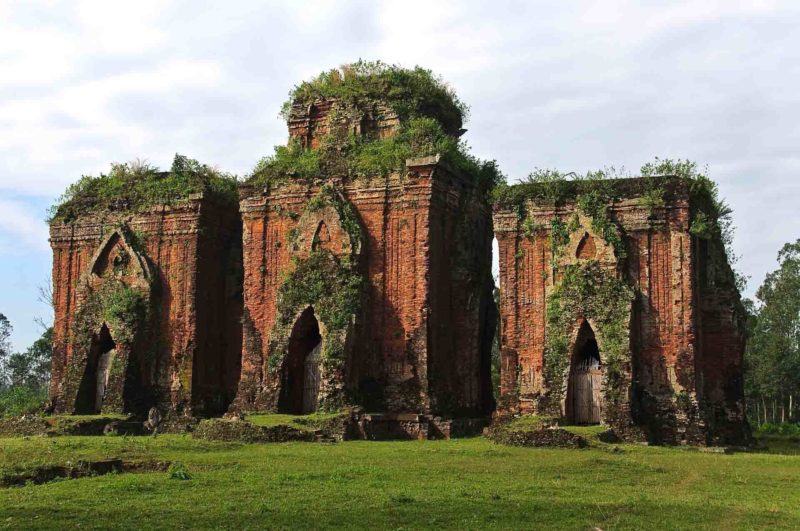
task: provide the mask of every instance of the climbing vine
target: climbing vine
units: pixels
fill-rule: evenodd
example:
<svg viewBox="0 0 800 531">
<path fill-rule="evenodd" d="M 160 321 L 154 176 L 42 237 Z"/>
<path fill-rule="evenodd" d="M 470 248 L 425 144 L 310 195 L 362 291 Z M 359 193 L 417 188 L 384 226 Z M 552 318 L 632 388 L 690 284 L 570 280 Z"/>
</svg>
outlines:
<svg viewBox="0 0 800 531">
<path fill-rule="evenodd" d="M 558 262 L 562 254 L 563 249 L 569 242 L 570 234 L 579 228 L 579 220 L 575 214 L 568 223 L 564 223 L 560 218 L 555 217 L 551 219 L 550 228 L 550 245 L 551 253 L 553 258 L 552 262 L 554 268 L 557 267 Z"/>
<path fill-rule="evenodd" d="M 593 327 L 602 352 L 604 408 L 603 421 L 622 431 L 632 429 L 628 407 L 649 407 L 640 402 L 629 403 L 631 386 L 631 363 L 630 322 L 636 290 L 624 276 L 625 267 L 609 268 L 595 260 L 562 260 L 564 249 L 580 226 L 579 215 L 589 219 L 593 233 L 612 246 L 618 259 L 626 257 L 625 235 L 615 216 L 615 206 L 623 201 L 644 207 L 649 214 L 648 219 L 653 231 L 670 230 L 669 223 L 681 217 L 673 217 L 666 209 L 667 205 L 679 204 L 688 197 L 689 215 L 688 232 L 696 237 L 692 242 L 692 249 L 704 264 L 700 282 L 713 289 L 741 288 L 744 284 L 729 264 L 736 261 L 730 250 L 732 235 L 731 210 L 719 196 L 717 186 L 691 161 L 656 160 L 641 167 L 641 178 L 631 179 L 615 171 L 590 172 L 585 175 L 566 174 L 553 170 L 537 170 L 524 182 L 511 186 L 500 184 L 492 193 L 495 209 L 517 214 L 521 235 L 532 240 L 548 233 L 554 284 L 547 296 L 545 347 L 542 374 L 545 383 L 539 405 L 540 412 L 559 417 L 565 394 L 576 330 L 582 319 L 587 319 Z M 692 397 L 686 392 L 675 394 L 676 407 L 687 415 L 694 415 Z M 550 220 L 542 218 L 541 206 L 552 212 Z M 739 315 L 744 314 L 736 296 L 731 303 L 740 308 Z"/>
<path fill-rule="evenodd" d="M 146 316 L 148 310 L 145 296 L 138 290 L 116 280 L 107 280 L 96 290 L 91 293 L 81 307 L 75 317 L 74 335 L 76 341 L 86 341 L 97 326 L 103 323 L 107 323 L 110 329 L 114 330 L 115 340 L 126 343 L 132 341 L 138 325 Z"/>
<path fill-rule="evenodd" d="M 297 310 L 310 305 L 314 306 L 315 312 L 329 330 L 344 329 L 350 323 L 351 317 L 359 310 L 362 277 L 347 258 L 340 259 L 327 251 L 314 251 L 304 260 L 295 259 L 295 268 L 284 280 L 279 290 L 279 314 L 282 321 L 292 324 Z"/>
<path fill-rule="evenodd" d="M 336 210 L 342 227 L 350 238 L 352 247 L 355 250 L 359 248 L 362 238 L 362 233 L 360 221 L 353 205 L 348 201 L 344 200 L 342 196 L 331 184 L 326 184 L 321 187 L 319 192 L 308 202 L 307 209 L 312 212 L 320 210 L 327 206 L 331 206 Z"/>
<path fill-rule="evenodd" d="M 313 250 L 305 257 L 294 257 L 291 269 L 286 272 L 278 292 L 277 320 L 272 330 L 268 353 L 268 368 L 274 372 L 279 370 L 288 351 L 288 342 L 298 314 L 310 306 L 324 329 L 321 356 L 321 382 L 318 409 L 331 411 L 341 409 L 346 403 L 343 376 L 347 333 L 360 309 L 364 282 L 363 274 L 359 270 L 355 258 L 363 237 L 360 223 L 356 211 L 333 185 L 325 184 L 307 204 L 306 211 L 311 213 L 330 207 L 335 209 L 341 226 L 349 236 L 354 255 L 338 256 L 325 249 Z M 298 238 L 296 229 L 289 241 Z"/>
<path fill-rule="evenodd" d="M 88 362 L 92 341 L 101 325 L 106 324 L 113 334 L 113 339 L 118 346 L 123 345 L 131 346 L 148 321 L 150 311 L 146 295 L 139 290 L 131 287 L 118 280 L 108 279 L 97 289 L 90 292 L 75 315 L 71 332 L 74 351 L 68 366 L 64 385 L 69 389 L 68 396 L 76 397 Z M 111 365 L 110 382 L 123 378 L 128 365 L 121 360 Z M 120 408 L 124 405 L 109 403 L 110 407 Z"/>
<path fill-rule="evenodd" d="M 572 202 L 591 220 L 593 230 L 611 244 L 619 258 L 624 258 L 626 251 L 619 228 L 610 213 L 610 206 L 623 198 L 636 198 L 649 210 L 651 218 L 666 205 L 677 184 L 682 182 L 688 185 L 690 209 L 690 233 L 702 239 L 719 242 L 724 249 L 719 254 L 721 281 L 729 281 L 742 290 L 747 280 L 732 268 L 728 276 L 722 263 L 736 264 L 737 258 L 731 248 L 733 236 L 732 210 L 720 196 L 717 185 L 691 160 L 656 159 L 641 166 L 640 178 L 634 179 L 626 172 L 612 167 L 580 175 L 573 172 L 565 173 L 549 169 L 537 169 L 519 184 L 509 185 L 501 181 L 492 191 L 492 199 L 495 207 L 517 212 L 524 227 L 528 216 L 527 207 L 528 202 L 552 204 L 557 207 Z M 563 234 L 551 234 L 551 249 L 558 251 Z M 531 232 L 524 229 L 526 236 Z"/>
<path fill-rule="evenodd" d="M 295 259 L 294 268 L 282 282 L 278 296 L 278 319 L 272 335 L 268 363 L 270 370 L 275 371 L 280 367 L 286 352 L 286 344 L 298 312 L 311 305 L 326 330 L 321 354 L 322 376 L 329 393 L 320 395 L 319 410 L 336 410 L 341 408 L 345 400 L 341 376 L 345 359 L 345 340 L 348 329 L 359 310 L 364 279 L 349 258 L 338 258 L 327 251 L 314 251 L 306 259 Z"/>
<path fill-rule="evenodd" d="M 564 392 L 562 384 L 567 376 L 570 360 L 570 335 L 579 319 L 584 318 L 597 325 L 596 333 L 602 340 L 604 370 L 604 386 L 607 403 L 614 404 L 620 399 L 625 378 L 625 363 L 630 360 L 629 327 L 630 315 L 634 292 L 626 283 L 595 261 L 569 265 L 564 268 L 562 279 L 554 288 L 547 301 L 547 334 L 544 364 L 544 377 L 550 384 L 549 405 L 557 415 Z"/>
<path fill-rule="evenodd" d="M 734 268 L 738 258 L 732 248 L 734 232 L 731 207 L 720 197 L 718 185 L 707 176 L 707 168 L 700 169 L 694 161 L 663 159 L 656 158 L 654 162 L 643 165 L 640 173 L 650 181 L 659 176 L 674 176 L 689 183 L 690 214 L 691 218 L 689 232 L 694 235 L 711 243 L 709 256 L 713 263 L 711 265 L 715 273 L 715 282 L 732 285 L 738 292 L 746 288 L 747 278 Z"/>
</svg>

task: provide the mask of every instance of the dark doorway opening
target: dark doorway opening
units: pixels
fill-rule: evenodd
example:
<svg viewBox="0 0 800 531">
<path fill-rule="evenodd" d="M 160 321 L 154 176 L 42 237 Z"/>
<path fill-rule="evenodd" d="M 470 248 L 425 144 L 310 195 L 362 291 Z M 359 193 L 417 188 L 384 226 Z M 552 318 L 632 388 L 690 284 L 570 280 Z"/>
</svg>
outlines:
<svg viewBox="0 0 800 531">
<path fill-rule="evenodd" d="M 103 324 L 99 332 L 93 335 L 91 342 L 85 370 L 80 386 L 76 403 L 76 414 L 93 414 L 100 413 L 106 396 L 109 377 L 116 352 L 116 345 L 106 324 Z"/>
<path fill-rule="evenodd" d="M 568 422 L 576 424 L 599 424 L 601 420 L 602 402 L 602 368 L 600 354 L 594 332 L 588 322 L 584 321 L 581 326 L 577 338 L 571 361 L 566 400 L 565 411 Z"/>
<path fill-rule="evenodd" d="M 318 322 L 314 314 L 313 307 L 308 307 L 299 317 L 293 327 L 290 337 L 287 357 L 283 365 L 281 394 L 279 400 L 279 412 L 294 414 L 305 414 L 317 411 L 320 382 L 320 355 L 322 343 Z"/>
</svg>

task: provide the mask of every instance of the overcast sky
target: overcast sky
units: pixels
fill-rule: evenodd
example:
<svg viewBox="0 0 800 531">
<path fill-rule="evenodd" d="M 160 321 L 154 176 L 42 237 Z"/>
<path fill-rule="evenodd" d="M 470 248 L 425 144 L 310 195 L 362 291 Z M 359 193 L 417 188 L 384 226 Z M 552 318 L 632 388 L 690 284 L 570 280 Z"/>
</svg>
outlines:
<svg viewBox="0 0 800 531">
<path fill-rule="evenodd" d="M 127 2 L 45 2 L 0 0 L 0 309 L 15 325 L 14 345 L 21 350 L 39 335 L 33 317 L 51 318 L 46 306 L 36 301 L 36 287 L 49 280 L 50 262 L 45 210 L 67 185 L 83 175 L 107 170 L 109 162 L 142 158 L 167 167 L 176 151 L 241 175 L 287 136 L 278 112 L 291 86 L 325 69 L 361 58 L 431 68 L 451 84 L 472 109 L 466 137 L 477 156 L 496 159 L 513 182 L 537 167 L 580 172 L 612 165 L 635 171 L 654 157 L 688 158 L 706 165 L 734 210 L 739 268 L 751 278 L 746 295 L 751 296 L 767 272 L 776 268 L 776 254 L 783 243 L 800 238 L 796 201 L 800 198 L 800 2 L 794 1 L 463 1 L 249 2 L 245 1 Z"/>
</svg>

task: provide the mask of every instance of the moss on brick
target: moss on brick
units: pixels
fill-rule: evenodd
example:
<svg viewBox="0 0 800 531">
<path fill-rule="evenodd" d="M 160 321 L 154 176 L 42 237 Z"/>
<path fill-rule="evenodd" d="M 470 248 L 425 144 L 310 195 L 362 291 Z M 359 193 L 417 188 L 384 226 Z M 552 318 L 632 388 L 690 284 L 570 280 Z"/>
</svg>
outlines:
<svg viewBox="0 0 800 531">
<path fill-rule="evenodd" d="M 561 282 L 557 284 L 548 298 L 547 309 L 546 347 L 544 357 L 544 376 L 549 385 L 546 407 L 551 414 L 560 415 L 560 404 L 564 397 L 563 383 L 567 378 L 571 356 L 570 336 L 578 319 L 585 318 L 597 326 L 595 333 L 602 345 L 604 367 L 603 386 L 607 411 L 612 411 L 624 399 L 629 383 L 625 375 L 630 371 L 631 354 L 629 329 L 634 291 L 623 281 L 594 261 L 580 264 L 572 264 L 565 267 Z"/>
</svg>

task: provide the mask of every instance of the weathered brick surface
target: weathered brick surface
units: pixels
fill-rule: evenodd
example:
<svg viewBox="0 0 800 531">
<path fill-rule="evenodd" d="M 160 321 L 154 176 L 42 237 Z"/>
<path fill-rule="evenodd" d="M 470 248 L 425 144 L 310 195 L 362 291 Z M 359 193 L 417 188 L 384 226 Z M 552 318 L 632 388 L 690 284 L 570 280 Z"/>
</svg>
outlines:
<svg viewBox="0 0 800 531">
<path fill-rule="evenodd" d="M 155 206 L 146 212 L 86 215 L 68 223 L 54 222 L 51 227 L 55 316 L 53 366 L 51 397 L 58 411 L 75 412 L 76 395 L 85 367 L 87 353 L 80 351 L 91 338 L 81 338 L 75 327 L 75 319 L 89 294 L 113 277 L 126 285 L 135 285 L 145 294 L 149 310 L 149 322 L 141 324 L 135 337 L 126 342 L 109 330 L 116 344 L 119 379 L 110 383 L 103 411 L 146 412 L 151 405 L 180 414 L 223 412 L 234 396 L 239 374 L 241 296 L 238 276 L 240 223 L 235 209 L 216 204 L 208 198 L 196 196 L 180 204 L 171 206 Z M 104 245 L 117 246 L 118 237 L 107 237 L 114 232 L 123 236 L 125 252 L 144 265 L 147 275 L 119 276 L 104 263 L 106 252 L 99 248 Z M 95 333 L 107 322 L 89 323 Z M 97 254 L 98 259 L 93 268 L 92 260 Z"/>
<path fill-rule="evenodd" d="M 362 304 L 346 340 L 348 346 L 343 384 L 351 403 L 373 411 L 462 414 L 487 413 L 493 406 L 489 380 L 493 309 L 490 266 L 492 225 L 489 205 L 470 179 L 453 172 L 433 157 L 408 161 L 407 173 L 345 180 L 334 177 L 313 182 L 291 181 L 265 190 L 243 187 L 240 209 L 243 221 L 244 275 L 244 341 L 241 380 L 237 408 L 275 410 L 279 375 L 269 370 L 268 347 L 275 331 L 279 288 L 293 266 L 292 260 L 307 257 L 314 238 L 335 254 L 354 254 L 366 281 Z M 323 186 L 333 187 L 354 209 L 364 237 L 361 250 L 349 249 L 349 237 L 334 215 L 307 207 Z M 330 106 L 323 102 L 309 108 L 294 108 L 289 121 L 290 135 L 308 146 L 319 146 L 319 137 L 328 131 Z M 379 105 L 352 124 L 356 133 L 380 137 L 394 133 L 398 117 Z"/>
<path fill-rule="evenodd" d="M 58 412 L 81 412 L 91 400 L 91 382 L 84 376 L 104 343 L 114 340 L 115 369 L 110 371 L 103 411 L 145 412 L 152 406 L 178 414 L 214 414 L 232 408 L 248 411 L 275 411 L 287 378 L 280 369 L 292 344 L 335 343 L 342 358 L 320 358 L 319 396 L 337 396 L 335 407 L 354 405 L 391 423 L 410 415 L 404 430 L 432 437 L 451 429 L 435 417 L 475 419 L 493 410 L 489 357 L 498 313 L 492 297 L 491 240 L 494 231 L 499 242 L 502 412 L 565 413 L 566 381 L 547 381 L 548 299 L 570 265 L 597 263 L 605 276 L 632 288 L 636 299 L 622 310 L 626 337 L 612 406 L 602 410 L 602 419 L 626 438 L 671 442 L 738 443 L 747 436 L 742 400 L 742 354 L 744 346 L 741 306 L 721 242 L 692 237 L 689 192 L 685 182 L 671 181 L 665 207 L 651 211 L 641 199 L 643 189 L 634 179 L 623 183 L 623 199 L 609 205 L 609 214 L 622 236 L 623 257 L 599 234 L 574 201 L 556 205 L 542 200 L 526 202 L 523 218 L 513 209 L 497 208 L 492 216 L 485 192 L 435 157 L 408 160 L 404 171 L 382 176 L 339 177 L 342 160 L 323 158 L 323 179 L 286 179 L 262 188 L 243 184 L 239 208 L 198 195 L 172 206 L 154 206 L 145 211 L 86 214 L 71 222 L 51 224 L 55 315 L 51 397 Z M 301 316 L 308 307 L 282 308 L 280 289 L 302 261 L 318 250 L 356 268 L 365 284 L 351 321 L 332 330 L 317 314 L 319 336 L 291 338 L 286 314 Z M 344 131 L 376 140 L 397 133 L 400 117 L 379 101 L 356 110 L 319 100 L 310 106 L 293 106 L 288 123 L 290 137 L 308 149 L 338 150 L 323 136 Z M 149 310 L 124 330 L 87 310 L 106 286 L 130 287 Z M 602 358 L 604 331 L 587 316 L 569 316 L 569 351 L 575 350 L 584 321 L 592 326 Z M 554 218 L 569 225 L 577 214 L 577 225 L 555 259 L 549 229 Z M 292 374 L 304 369 L 305 358 L 296 357 Z M 352 206 L 357 227 L 340 209 Z M 335 204 L 319 200 L 333 190 Z M 296 389 L 292 403 L 306 400 Z"/>
<path fill-rule="evenodd" d="M 542 398 L 555 383 L 544 380 L 548 297 L 558 280 L 557 266 L 594 258 L 618 274 L 637 294 L 631 308 L 630 333 L 630 365 L 625 369 L 629 382 L 624 390 L 625 400 L 613 411 L 603 411 L 603 418 L 632 439 L 644 435 L 653 441 L 702 443 L 739 442 L 747 436 L 742 393 L 742 361 L 744 338 L 739 299 L 720 242 L 702 240 L 689 234 L 690 207 L 687 187 L 680 183 L 672 187 L 665 207 L 652 213 L 634 193 L 609 206 L 611 217 L 621 230 L 627 256 L 620 261 L 602 250 L 603 239 L 592 231 L 591 222 L 582 217 L 580 228 L 572 234 L 561 264 L 552 264 L 549 223 L 554 217 L 567 222 L 578 208 L 574 202 L 559 206 L 540 201 L 528 202 L 526 212 L 542 228 L 529 237 L 525 235 L 520 217 L 513 210 L 495 209 L 494 221 L 500 254 L 502 385 L 506 410 L 539 413 Z M 585 232 L 591 236 L 591 244 L 573 245 Z"/>
<path fill-rule="evenodd" d="M 491 300 L 490 268 L 491 222 L 487 205 L 473 197 L 469 185 L 430 158 L 410 167 L 409 175 L 349 182 L 330 181 L 356 209 L 365 239 L 359 261 L 367 282 L 363 306 L 349 341 L 353 346 L 346 367 L 346 387 L 357 403 L 373 410 L 428 412 L 486 411 L 491 406 L 488 380 L 491 327 L 485 320 Z M 307 226 L 316 229 L 322 221 L 330 238 L 325 244 L 335 250 L 348 246 L 348 235 L 331 219 L 324 219 L 322 211 L 309 223 L 306 205 L 319 191 L 322 181 L 314 184 L 288 184 L 275 190 L 246 197 L 241 204 L 244 228 L 244 346 L 242 360 L 241 408 L 275 408 L 260 390 L 270 386 L 266 348 L 277 316 L 278 290 L 292 264 L 292 257 L 309 252 L 302 244 L 314 238 Z M 288 245 L 292 231 L 296 233 L 297 250 Z"/>
</svg>

